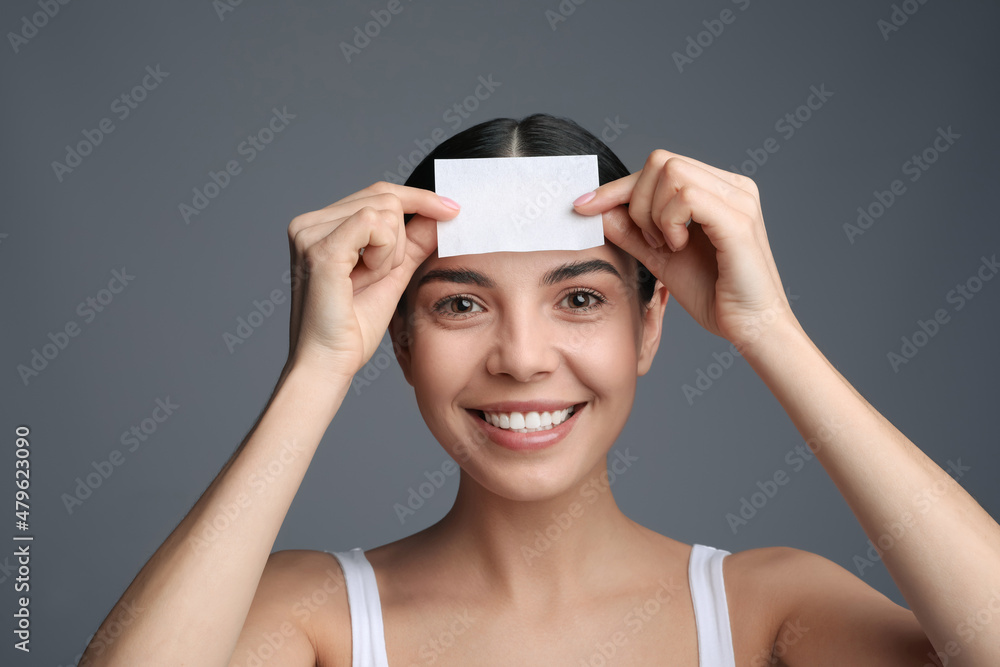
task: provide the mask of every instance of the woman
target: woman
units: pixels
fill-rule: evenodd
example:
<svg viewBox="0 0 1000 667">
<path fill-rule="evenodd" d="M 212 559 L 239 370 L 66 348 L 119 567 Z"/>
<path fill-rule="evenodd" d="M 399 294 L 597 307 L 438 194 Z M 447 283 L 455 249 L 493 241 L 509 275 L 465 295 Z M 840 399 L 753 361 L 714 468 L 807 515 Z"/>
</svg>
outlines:
<svg viewBox="0 0 1000 667">
<path fill-rule="evenodd" d="M 790 309 L 768 245 L 757 189 L 751 180 L 663 150 L 653 151 L 640 171 L 630 174 L 608 147 L 572 121 L 539 114 L 517 121 L 502 118 L 472 127 L 435 148 L 403 186 L 379 183 L 290 222 L 289 233 L 294 283 L 289 356 L 270 402 L 245 440 L 191 511 L 137 575 L 92 641 L 80 665 L 156 664 L 213 665 L 748 665 L 1000 665 L 1000 621 L 964 633 L 971 613 L 1000 607 L 1000 526 L 950 477 L 869 405 L 814 347 Z M 658 347 L 668 294 L 706 329 L 731 341 L 776 396 L 873 541 L 892 529 L 895 543 L 881 556 L 912 610 L 900 607 L 836 564 L 818 555 L 786 547 L 730 552 L 670 540 L 627 519 L 608 492 L 607 467 L 631 463 L 618 452 L 608 456 L 631 411 L 637 378 L 649 370 Z M 462 468 L 457 499 L 446 517 L 428 529 L 376 549 L 329 553 L 301 550 L 269 552 L 320 439 L 339 408 L 355 374 L 371 357 L 388 327 L 398 360 L 430 431 Z M 437 258 L 435 221 L 454 218 L 457 205 L 433 193 L 433 159 L 448 158 L 597 154 L 602 186 L 574 204 L 580 214 L 603 216 L 606 245 L 581 251 L 504 252 Z M 915 502 L 932 489 L 934 502 Z M 279 459 L 280 474 L 264 474 Z"/>
</svg>

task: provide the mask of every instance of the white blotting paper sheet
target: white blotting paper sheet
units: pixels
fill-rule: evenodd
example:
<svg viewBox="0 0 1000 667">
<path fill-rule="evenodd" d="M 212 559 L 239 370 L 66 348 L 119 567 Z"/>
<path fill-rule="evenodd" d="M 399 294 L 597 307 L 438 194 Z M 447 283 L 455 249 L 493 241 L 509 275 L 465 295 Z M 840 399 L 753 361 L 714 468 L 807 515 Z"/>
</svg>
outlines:
<svg viewBox="0 0 1000 667">
<path fill-rule="evenodd" d="M 437 221 L 438 257 L 505 251 L 580 250 L 604 245 L 602 215 L 583 216 L 573 210 L 573 200 L 600 186 L 596 154 L 564 156 L 442 159 L 434 159 L 436 193 L 452 199 L 461 205 L 461 212 L 450 221 Z"/>
</svg>

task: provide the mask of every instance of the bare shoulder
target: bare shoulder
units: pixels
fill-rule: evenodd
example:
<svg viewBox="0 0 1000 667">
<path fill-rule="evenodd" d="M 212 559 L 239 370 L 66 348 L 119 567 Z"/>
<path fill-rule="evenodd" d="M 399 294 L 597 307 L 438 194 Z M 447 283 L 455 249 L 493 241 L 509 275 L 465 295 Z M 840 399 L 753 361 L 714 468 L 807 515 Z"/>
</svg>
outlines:
<svg viewBox="0 0 1000 667">
<path fill-rule="evenodd" d="M 732 554 L 724 560 L 724 575 L 732 574 L 732 584 L 740 601 L 758 600 L 759 604 L 748 604 L 739 610 L 741 620 L 754 613 L 766 613 L 768 626 L 773 628 L 773 650 L 781 665 L 820 664 L 834 654 L 846 664 L 889 665 L 925 664 L 934 650 L 912 612 L 897 604 L 836 562 L 818 554 L 787 546 L 752 549 Z"/>
<path fill-rule="evenodd" d="M 723 561 L 723 578 L 730 618 L 730 624 L 737 664 L 771 664 L 772 652 L 786 613 L 782 592 L 777 584 L 780 580 L 780 559 L 787 557 L 784 547 L 765 547 L 730 553 Z"/>
<path fill-rule="evenodd" d="M 350 615 L 344 576 L 337 559 L 331 554 L 321 551 L 296 549 L 272 552 L 265 566 L 234 659 L 239 664 L 253 664 L 250 653 L 262 660 L 261 652 L 280 651 L 285 665 L 305 664 L 326 667 L 351 664 L 351 636 Z"/>
</svg>

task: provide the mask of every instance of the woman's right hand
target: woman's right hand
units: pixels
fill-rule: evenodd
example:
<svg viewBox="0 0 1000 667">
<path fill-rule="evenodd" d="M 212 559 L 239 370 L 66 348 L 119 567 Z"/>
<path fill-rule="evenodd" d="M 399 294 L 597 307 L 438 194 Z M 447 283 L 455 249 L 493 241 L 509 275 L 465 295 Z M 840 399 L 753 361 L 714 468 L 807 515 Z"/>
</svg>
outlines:
<svg viewBox="0 0 1000 667">
<path fill-rule="evenodd" d="M 373 355 L 385 332 L 399 299 L 415 271 L 437 248 L 436 220 L 450 220 L 458 213 L 432 191 L 384 182 L 378 182 L 322 209 L 294 217 L 288 228 L 291 263 L 292 291 L 288 367 L 298 363 L 319 364 L 348 383 Z M 404 214 L 416 213 L 405 226 Z"/>
</svg>

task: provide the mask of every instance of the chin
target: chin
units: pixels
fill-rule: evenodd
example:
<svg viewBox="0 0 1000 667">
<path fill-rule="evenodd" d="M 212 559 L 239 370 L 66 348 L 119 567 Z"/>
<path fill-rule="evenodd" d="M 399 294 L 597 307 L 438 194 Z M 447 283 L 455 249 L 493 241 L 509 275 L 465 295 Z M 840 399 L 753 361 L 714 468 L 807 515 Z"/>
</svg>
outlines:
<svg viewBox="0 0 1000 667">
<path fill-rule="evenodd" d="M 521 502 L 542 502 L 561 497 L 568 493 L 576 495 L 575 490 L 596 464 L 576 458 L 570 462 L 563 457 L 554 457 L 549 459 L 532 461 L 524 460 L 470 460 L 462 464 L 463 471 L 474 483 L 491 493 L 509 500 Z M 597 460 L 603 462 L 605 455 L 600 455 Z"/>
</svg>

